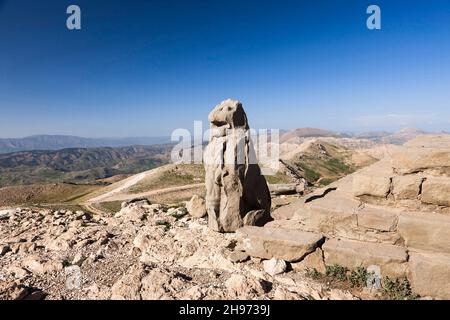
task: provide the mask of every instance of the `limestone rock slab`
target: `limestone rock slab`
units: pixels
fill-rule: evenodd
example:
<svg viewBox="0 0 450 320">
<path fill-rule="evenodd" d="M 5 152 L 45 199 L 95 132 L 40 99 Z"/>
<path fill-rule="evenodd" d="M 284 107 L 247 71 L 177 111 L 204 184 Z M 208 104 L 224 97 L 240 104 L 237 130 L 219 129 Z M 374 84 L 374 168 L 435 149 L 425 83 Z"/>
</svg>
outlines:
<svg viewBox="0 0 450 320">
<path fill-rule="evenodd" d="M 243 240 L 243 248 L 250 256 L 267 259 L 276 258 L 291 262 L 300 261 L 308 254 L 314 251 L 324 237 L 320 234 L 295 230 L 291 230 L 279 228 L 261 227 L 246 226 L 238 230 L 237 233 Z"/>
</svg>

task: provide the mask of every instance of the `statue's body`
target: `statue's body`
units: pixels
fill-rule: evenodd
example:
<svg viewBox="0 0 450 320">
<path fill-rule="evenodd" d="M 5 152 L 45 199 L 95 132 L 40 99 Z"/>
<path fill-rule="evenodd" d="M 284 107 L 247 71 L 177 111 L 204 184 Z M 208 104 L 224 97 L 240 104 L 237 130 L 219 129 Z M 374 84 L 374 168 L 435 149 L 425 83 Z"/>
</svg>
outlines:
<svg viewBox="0 0 450 320">
<path fill-rule="evenodd" d="M 205 165 L 206 203 L 209 225 L 212 229 L 221 232 L 233 232 L 244 225 L 262 225 L 270 220 L 270 211 L 271 201 L 268 186 L 256 160 L 255 152 L 251 141 L 247 117 L 239 101 L 229 99 L 216 106 L 209 115 L 211 133 L 209 143 L 205 151 Z"/>
</svg>

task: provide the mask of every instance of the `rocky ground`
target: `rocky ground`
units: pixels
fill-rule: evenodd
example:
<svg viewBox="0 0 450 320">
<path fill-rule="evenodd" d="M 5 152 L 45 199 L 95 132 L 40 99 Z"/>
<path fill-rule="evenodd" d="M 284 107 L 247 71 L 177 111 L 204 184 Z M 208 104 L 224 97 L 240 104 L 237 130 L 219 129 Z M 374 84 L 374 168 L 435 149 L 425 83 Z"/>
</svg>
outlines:
<svg viewBox="0 0 450 320">
<path fill-rule="evenodd" d="M 251 258 L 243 251 L 237 233 L 221 234 L 208 229 L 206 218 L 194 218 L 182 207 L 173 208 L 141 200 L 124 203 L 122 210 L 113 216 L 96 216 L 86 212 L 59 211 L 23 208 L 0 210 L 0 299 L 356 299 L 369 296 L 358 292 L 333 288 L 326 283 L 314 280 L 282 260 L 266 260 Z"/>
</svg>

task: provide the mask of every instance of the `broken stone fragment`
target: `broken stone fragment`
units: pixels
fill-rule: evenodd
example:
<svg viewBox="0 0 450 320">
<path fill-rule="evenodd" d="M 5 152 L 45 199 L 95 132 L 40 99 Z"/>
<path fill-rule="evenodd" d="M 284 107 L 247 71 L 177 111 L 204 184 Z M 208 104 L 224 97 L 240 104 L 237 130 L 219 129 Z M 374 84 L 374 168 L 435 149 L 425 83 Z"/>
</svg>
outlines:
<svg viewBox="0 0 450 320">
<path fill-rule="evenodd" d="M 227 257 L 231 262 L 238 263 L 243 262 L 249 259 L 249 255 L 246 252 L 242 251 L 233 251 L 229 253 Z"/>
<path fill-rule="evenodd" d="M 305 257 L 302 261 L 294 263 L 290 263 L 293 270 L 298 271 L 315 270 L 319 272 L 320 273 L 325 274 L 326 270 L 326 268 L 323 256 L 323 252 L 321 248 L 317 248 L 313 253 L 311 253 Z"/>
<path fill-rule="evenodd" d="M 285 261 L 280 259 L 272 258 L 273 259 L 263 261 L 263 265 L 264 271 L 268 273 L 269 275 L 274 276 L 285 272 L 287 268 L 286 262 Z"/>
<path fill-rule="evenodd" d="M 205 200 L 197 195 L 193 195 L 191 199 L 186 204 L 186 208 L 188 212 L 192 217 L 197 218 L 201 218 L 207 215 L 206 209 Z"/>
<path fill-rule="evenodd" d="M 43 259 L 36 256 L 27 256 L 22 262 L 23 267 L 30 271 L 30 272 L 42 275 L 42 274 L 49 273 L 57 271 L 62 271 L 63 267 L 62 263 L 57 261 Z"/>
</svg>

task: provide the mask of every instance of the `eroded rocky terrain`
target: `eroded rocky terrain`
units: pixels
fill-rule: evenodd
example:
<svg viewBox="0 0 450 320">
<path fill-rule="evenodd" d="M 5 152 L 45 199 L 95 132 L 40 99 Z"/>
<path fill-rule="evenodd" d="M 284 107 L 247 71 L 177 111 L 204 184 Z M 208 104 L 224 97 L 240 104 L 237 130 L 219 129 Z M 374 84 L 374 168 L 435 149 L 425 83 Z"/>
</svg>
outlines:
<svg viewBox="0 0 450 320">
<path fill-rule="evenodd" d="M 220 234 L 209 229 L 205 218 L 193 218 L 184 207 L 173 208 L 151 203 L 145 200 L 124 203 L 122 210 L 112 217 L 97 217 L 85 212 L 38 210 L 23 208 L 0 211 L 0 299 L 306 299 L 354 299 L 358 297 L 348 291 L 330 288 L 307 277 L 302 269 L 292 270 L 293 266 L 281 260 L 266 260 L 250 257 L 243 250 L 238 234 L 232 233 Z"/>
</svg>

